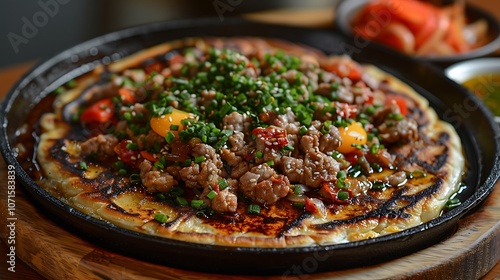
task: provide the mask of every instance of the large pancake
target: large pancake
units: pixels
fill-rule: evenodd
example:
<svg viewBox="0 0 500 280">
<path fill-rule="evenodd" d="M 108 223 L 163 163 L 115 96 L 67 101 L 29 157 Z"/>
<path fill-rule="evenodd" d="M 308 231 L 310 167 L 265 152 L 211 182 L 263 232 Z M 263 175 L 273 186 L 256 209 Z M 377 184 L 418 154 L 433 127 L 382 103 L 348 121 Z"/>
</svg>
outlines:
<svg viewBox="0 0 500 280">
<path fill-rule="evenodd" d="M 463 177 L 464 165 L 460 139 L 451 125 L 440 120 L 424 98 L 403 82 L 373 66 L 368 65 L 363 67 L 366 75 L 370 75 L 377 81 L 385 81 L 392 91 L 412 101 L 412 113 L 419 124 L 420 140 L 392 149 L 391 153 L 401 158 L 399 167 L 411 171 L 417 169 L 425 171 L 426 177 L 409 178 L 403 186 L 378 190 L 364 190 L 348 204 L 337 204 L 329 206 L 326 216 L 316 215 L 302 209 L 294 208 L 287 200 L 280 200 L 276 204 L 263 207 L 258 216 L 246 213 L 247 205 L 239 202 L 236 214 L 219 213 L 210 217 L 197 214 L 197 209 L 159 201 L 140 184 L 134 183 L 116 173 L 108 162 L 91 161 L 85 171 L 77 167 L 84 158 L 80 155 L 79 128 L 64 121 L 63 106 L 76 99 L 85 87 L 95 82 L 104 69 L 98 69 L 89 76 L 78 81 L 81 86 L 58 97 L 54 113 L 45 114 L 40 121 L 42 130 L 36 156 L 44 176 L 38 183 L 54 196 L 78 210 L 91 216 L 131 230 L 162 237 L 191 242 L 232 246 L 265 247 L 285 247 L 336 244 L 372 238 L 397 232 L 425 223 L 439 216 L 449 197 L 457 191 Z M 154 47 L 110 65 L 107 70 L 117 73 L 140 64 L 144 60 L 186 45 L 196 45 L 203 49 L 210 45 L 221 47 L 236 45 L 241 41 L 250 42 L 250 46 L 263 45 L 270 49 L 279 48 L 295 54 L 312 56 L 319 60 L 324 59 L 324 55 L 314 50 L 282 41 L 253 38 L 213 39 L 187 39 Z M 368 180 L 375 181 L 383 180 L 392 174 L 394 169 L 368 175 Z M 163 223 L 154 219 L 157 213 L 165 214 L 168 219 Z M 243 51 L 252 52 L 252 48 Z"/>
</svg>

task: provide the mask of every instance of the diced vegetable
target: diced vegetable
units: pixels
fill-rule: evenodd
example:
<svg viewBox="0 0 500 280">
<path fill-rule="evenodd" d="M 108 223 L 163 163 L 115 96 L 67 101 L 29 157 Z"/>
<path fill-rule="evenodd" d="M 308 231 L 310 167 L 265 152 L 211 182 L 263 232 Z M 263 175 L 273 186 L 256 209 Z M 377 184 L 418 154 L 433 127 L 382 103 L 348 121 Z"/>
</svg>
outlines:
<svg viewBox="0 0 500 280">
<path fill-rule="evenodd" d="M 319 218 L 323 218 L 327 216 L 327 212 L 326 208 L 324 204 L 320 199 L 316 198 L 306 198 L 305 201 L 305 210 L 311 213 L 315 216 Z"/>
<path fill-rule="evenodd" d="M 111 120 L 114 116 L 114 106 L 112 101 L 109 97 L 96 102 L 86 109 L 83 112 L 80 117 L 80 120 L 85 123 L 103 123 Z"/>
<path fill-rule="evenodd" d="M 126 140 L 124 140 L 117 144 L 114 148 L 114 150 L 123 163 L 128 164 L 133 164 L 136 162 L 139 152 L 138 150 L 135 150 L 127 148 L 131 142 Z"/>
<path fill-rule="evenodd" d="M 124 88 L 120 88 L 118 92 L 121 99 L 122 103 L 127 104 L 132 104 L 136 102 L 135 98 L 133 94 L 130 89 Z"/>
<path fill-rule="evenodd" d="M 408 111 L 407 102 L 405 98 L 397 95 L 387 95 L 385 103 L 387 104 L 385 105 L 396 104 L 399 108 L 400 112 L 403 116 L 408 114 Z"/>
<path fill-rule="evenodd" d="M 146 159 L 152 162 L 155 162 L 159 160 L 161 158 L 157 155 L 153 154 L 148 151 L 144 150 L 140 151 L 141 156 Z"/>
</svg>

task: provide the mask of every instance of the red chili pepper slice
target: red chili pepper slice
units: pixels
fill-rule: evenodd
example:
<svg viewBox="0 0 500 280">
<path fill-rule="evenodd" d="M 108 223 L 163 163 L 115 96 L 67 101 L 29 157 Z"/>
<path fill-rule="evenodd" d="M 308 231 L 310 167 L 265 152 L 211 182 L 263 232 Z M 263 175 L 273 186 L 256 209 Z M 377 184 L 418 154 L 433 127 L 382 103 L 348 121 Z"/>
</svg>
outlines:
<svg viewBox="0 0 500 280">
<path fill-rule="evenodd" d="M 275 149 L 282 148 L 288 144 L 287 134 L 285 130 L 279 129 L 275 127 L 269 127 L 265 128 L 259 127 L 253 130 L 252 133 L 258 137 L 264 142 L 266 147 L 268 148 Z"/>
<path fill-rule="evenodd" d="M 80 120 L 85 123 L 103 123 L 111 120 L 114 116 L 114 106 L 112 101 L 109 97 L 96 102 L 86 109 L 83 112 L 80 117 Z"/>
<path fill-rule="evenodd" d="M 395 104 L 399 107 L 400 111 L 401 114 L 405 116 L 406 115 L 408 114 L 407 102 L 405 98 L 404 97 L 392 94 L 388 94 L 386 98 L 386 105 Z"/>
<path fill-rule="evenodd" d="M 132 104 L 136 102 L 135 98 L 131 90 L 124 88 L 120 88 L 118 92 L 120 96 L 121 100 L 124 104 Z"/>
<path fill-rule="evenodd" d="M 115 153 L 120 157 L 121 161 L 125 163 L 125 164 L 134 165 L 136 162 L 139 154 L 139 150 L 132 150 L 126 147 L 132 142 L 126 140 L 122 140 L 121 142 L 117 144 L 114 148 Z"/>
<path fill-rule="evenodd" d="M 334 187 L 331 182 L 327 182 L 323 183 L 322 188 L 323 193 L 325 193 L 329 195 L 329 199 L 331 199 L 334 203 L 339 204 L 349 204 L 350 200 L 353 196 L 352 192 L 348 189 L 341 189 L 337 187 Z M 349 193 L 348 199 L 343 200 L 338 198 L 338 193 L 342 191 L 345 192 Z"/>
<path fill-rule="evenodd" d="M 143 150 L 139 152 L 143 158 L 148 160 L 152 162 L 156 162 L 159 161 L 160 157 L 159 155 L 151 153 L 150 152 L 146 150 Z"/>
</svg>

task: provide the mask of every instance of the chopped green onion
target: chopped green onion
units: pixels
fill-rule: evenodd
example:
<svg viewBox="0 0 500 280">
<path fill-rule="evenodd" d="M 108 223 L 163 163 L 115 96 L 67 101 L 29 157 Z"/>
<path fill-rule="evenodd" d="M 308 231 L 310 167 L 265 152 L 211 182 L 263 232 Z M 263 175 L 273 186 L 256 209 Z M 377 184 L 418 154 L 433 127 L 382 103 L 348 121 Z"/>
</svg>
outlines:
<svg viewBox="0 0 500 280">
<path fill-rule="evenodd" d="M 367 136 L 367 141 L 370 142 L 374 139 L 375 135 L 372 133 L 368 133 Z"/>
<path fill-rule="evenodd" d="M 299 130 L 299 134 L 302 136 L 306 134 L 308 130 L 305 126 L 301 126 Z"/>
<path fill-rule="evenodd" d="M 259 205 L 254 204 L 250 204 L 248 207 L 247 212 L 249 214 L 260 214 L 260 210 L 261 210 Z"/>
<path fill-rule="evenodd" d="M 340 83 L 338 82 L 334 82 L 330 84 L 330 88 L 333 90 L 338 90 L 340 86 Z"/>
<path fill-rule="evenodd" d="M 293 189 L 294 194 L 298 194 L 297 195 L 303 194 L 303 189 L 301 185 L 295 185 Z"/>
<path fill-rule="evenodd" d="M 286 145 L 285 147 L 284 145 L 284 150 L 287 151 L 294 151 L 295 148 L 291 145 Z"/>
<path fill-rule="evenodd" d="M 422 178 L 426 177 L 427 175 L 424 171 L 420 170 L 415 170 L 411 172 L 407 175 L 407 179 L 411 179 Z"/>
<path fill-rule="evenodd" d="M 134 174 L 130 175 L 129 179 L 131 183 L 134 183 L 141 182 L 141 178 L 139 174 Z"/>
<path fill-rule="evenodd" d="M 187 159 L 183 162 L 183 166 L 190 166 L 192 162 L 192 160 L 191 159 Z"/>
<path fill-rule="evenodd" d="M 336 182 L 336 186 L 341 189 L 346 189 L 347 187 L 347 186 L 344 180 L 337 180 Z"/>
<path fill-rule="evenodd" d="M 136 150 L 138 149 L 138 145 L 137 143 L 129 142 L 128 144 L 127 142 L 126 148 L 129 150 Z"/>
<path fill-rule="evenodd" d="M 446 203 L 445 208 L 449 210 L 454 208 L 460 205 L 461 203 L 461 201 L 457 198 L 450 198 Z"/>
<path fill-rule="evenodd" d="M 377 154 L 380 148 L 381 147 L 377 144 L 373 144 L 370 148 L 370 152 L 375 155 L 376 154 Z"/>
<path fill-rule="evenodd" d="M 385 188 L 386 186 L 383 182 L 377 181 L 375 182 L 373 182 L 371 188 L 372 189 L 377 190 L 381 190 Z"/>
<path fill-rule="evenodd" d="M 328 134 L 329 132 L 330 126 L 332 125 L 332 121 L 330 120 L 328 120 L 324 122 L 321 129 L 321 133 L 324 134 Z"/>
<path fill-rule="evenodd" d="M 184 126 L 188 126 L 192 124 L 193 122 L 193 120 L 191 119 L 183 119 L 182 121 L 181 119 L 181 124 Z"/>
<path fill-rule="evenodd" d="M 179 129 L 179 125 L 173 124 L 170 125 L 170 130 L 174 131 L 178 131 Z"/>
<path fill-rule="evenodd" d="M 159 161 L 155 162 L 153 166 L 157 169 L 161 170 L 165 168 L 164 164 Z"/>
<path fill-rule="evenodd" d="M 168 218 L 169 217 L 164 214 L 160 213 L 155 213 L 154 218 L 157 221 L 161 223 L 163 223 L 167 222 Z"/>
<path fill-rule="evenodd" d="M 355 164 L 355 165 L 349 167 L 348 172 L 349 176 L 354 177 L 352 178 L 356 178 L 358 177 L 362 174 L 361 167 L 359 164 Z"/>
<path fill-rule="evenodd" d="M 263 152 L 259 151 L 256 151 L 255 156 L 257 159 L 261 159 L 263 156 Z"/>
<path fill-rule="evenodd" d="M 274 161 L 272 160 L 270 160 L 265 163 L 269 166 L 274 166 Z"/>
<path fill-rule="evenodd" d="M 202 155 L 201 156 L 195 157 L 194 161 L 196 164 L 200 164 L 206 160 L 206 157 Z"/>
<path fill-rule="evenodd" d="M 183 206 L 187 206 L 188 204 L 187 200 L 185 198 L 178 196 L 177 198 L 176 196 L 176 201 L 179 205 Z"/>
<path fill-rule="evenodd" d="M 349 193 L 345 191 L 339 191 L 337 194 L 337 198 L 340 200 L 345 200 L 349 199 Z"/>
<path fill-rule="evenodd" d="M 194 207 L 192 208 L 198 209 L 202 208 L 206 206 L 203 200 L 191 200 L 191 207 Z"/>
<path fill-rule="evenodd" d="M 173 132 L 171 131 L 170 131 L 165 135 L 165 139 L 168 144 L 172 144 L 174 142 L 175 138 L 175 136 Z"/>
<path fill-rule="evenodd" d="M 87 170 L 88 166 L 87 165 L 84 161 L 80 161 L 82 162 L 79 162 L 79 168 L 82 170 Z"/>
<path fill-rule="evenodd" d="M 131 121 L 132 119 L 132 114 L 129 112 L 124 112 L 123 115 L 124 119 L 128 121 Z"/>
<path fill-rule="evenodd" d="M 343 157 L 342 153 L 341 153 L 337 151 L 333 151 L 332 153 L 332 157 L 335 159 L 341 159 Z"/>
<path fill-rule="evenodd" d="M 400 120 L 404 119 L 403 115 L 400 114 L 390 113 L 388 116 L 389 119 L 396 120 L 400 121 Z"/>
<path fill-rule="evenodd" d="M 294 208 L 300 209 L 304 209 L 305 205 L 305 203 L 301 202 L 294 202 L 293 205 Z"/>
<path fill-rule="evenodd" d="M 346 179 L 347 177 L 347 175 L 345 171 L 343 170 L 339 170 L 337 173 L 337 179 L 342 180 Z"/>
<path fill-rule="evenodd" d="M 379 173 L 383 171 L 383 167 L 382 167 L 378 164 L 376 163 L 374 163 L 370 165 L 374 172 L 375 172 Z"/>
<path fill-rule="evenodd" d="M 174 187 L 167 192 L 170 194 L 176 196 L 181 196 L 184 192 L 184 190 L 182 188 L 178 187 Z"/>
<path fill-rule="evenodd" d="M 162 193 L 157 193 L 155 196 L 156 200 L 161 201 L 165 201 L 166 198 L 164 194 Z"/>
<path fill-rule="evenodd" d="M 233 130 L 222 130 L 220 133 L 221 136 L 231 136 L 233 134 Z"/>
<path fill-rule="evenodd" d="M 118 175 L 123 176 L 127 174 L 127 170 L 125 169 L 119 169 L 118 174 Z"/>
<path fill-rule="evenodd" d="M 217 196 L 217 192 L 213 190 L 212 190 L 205 196 L 211 200 Z"/>
<path fill-rule="evenodd" d="M 228 185 L 227 181 L 223 178 L 222 178 L 218 180 L 219 189 L 222 190 L 223 190 L 228 187 Z"/>
<path fill-rule="evenodd" d="M 366 108 L 366 114 L 371 115 L 373 115 L 374 114 L 376 109 L 374 108 L 376 107 L 370 106 Z"/>
</svg>

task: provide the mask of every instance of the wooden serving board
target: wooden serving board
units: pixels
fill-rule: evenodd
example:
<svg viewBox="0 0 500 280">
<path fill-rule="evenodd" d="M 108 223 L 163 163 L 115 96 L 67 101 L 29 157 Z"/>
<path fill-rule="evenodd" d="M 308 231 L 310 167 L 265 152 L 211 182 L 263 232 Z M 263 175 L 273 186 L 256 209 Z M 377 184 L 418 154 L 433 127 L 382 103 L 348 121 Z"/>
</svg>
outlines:
<svg viewBox="0 0 500 280">
<path fill-rule="evenodd" d="M 9 218 L 15 218 L 15 251 L 17 264 L 22 260 L 43 277 L 50 279 L 208 279 L 218 280 L 229 276 L 187 271 L 149 263 L 120 255 L 98 247 L 69 232 L 51 220 L 42 209 L 35 207 L 29 194 L 20 183 L 16 182 L 14 216 L 8 212 L 8 182 L 7 167 L 4 161 L 0 159 L 0 238 L 6 243 L 11 230 L 4 224 L 10 222 Z M 230 279 L 282 279 L 286 278 L 309 279 L 402 279 L 477 279 L 487 274 L 500 259 L 500 182 L 497 187 L 482 206 L 477 211 L 461 220 L 456 234 L 444 241 L 414 254 L 379 265 L 347 270 L 291 277 L 285 277 L 281 275 L 261 277 L 231 275 Z M 10 272 L 5 269 L 0 270 L 0 279 L 22 279 L 15 273 Z M 4 268 L 6 255 L 2 253 L 0 259 Z M 6 271 L 7 277 L 1 277 Z"/>
</svg>

